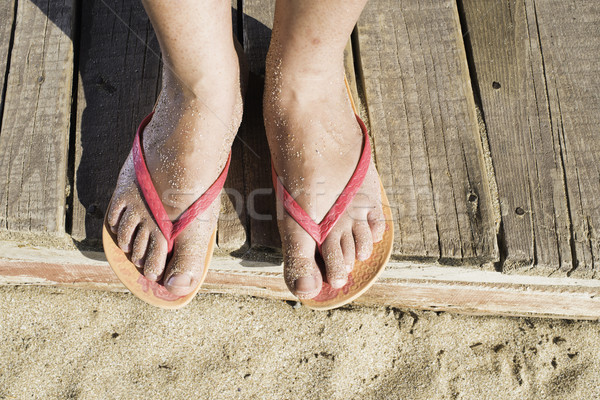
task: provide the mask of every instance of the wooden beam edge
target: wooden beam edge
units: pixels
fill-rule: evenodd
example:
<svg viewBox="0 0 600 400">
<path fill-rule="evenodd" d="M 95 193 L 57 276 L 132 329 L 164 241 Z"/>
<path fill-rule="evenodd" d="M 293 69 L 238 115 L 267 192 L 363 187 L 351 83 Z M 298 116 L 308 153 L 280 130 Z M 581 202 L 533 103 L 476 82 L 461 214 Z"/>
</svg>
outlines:
<svg viewBox="0 0 600 400">
<path fill-rule="evenodd" d="M 399 307 L 482 315 L 543 317 L 600 320 L 600 280 L 507 275 L 496 272 L 465 268 L 403 262 L 391 262 L 382 276 L 367 293 L 357 300 L 355 304 Z M 102 253 L 52 249 L 19 245 L 12 242 L 0 242 L 0 285 L 55 285 L 69 287 L 115 291 L 126 291 L 110 268 Z M 294 300 L 283 281 L 281 265 L 260 261 L 253 261 L 222 255 L 214 255 L 211 268 L 201 291 L 205 293 L 221 293 L 253 296 L 284 300 Z"/>
</svg>

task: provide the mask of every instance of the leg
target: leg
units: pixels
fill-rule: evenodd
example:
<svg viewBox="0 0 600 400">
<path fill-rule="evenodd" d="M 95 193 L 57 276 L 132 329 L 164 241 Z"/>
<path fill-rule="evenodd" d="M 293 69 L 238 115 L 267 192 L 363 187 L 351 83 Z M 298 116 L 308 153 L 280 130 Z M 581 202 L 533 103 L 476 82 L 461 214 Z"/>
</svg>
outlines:
<svg viewBox="0 0 600 400">
<path fill-rule="evenodd" d="M 232 33 L 230 3 L 224 0 L 143 0 L 144 5 L 158 36 L 164 63 L 162 89 L 153 118 L 143 133 L 143 151 L 152 180 L 170 218 L 175 219 L 211 185 L 220 173 L 225 163 L 240 122 L 243 108 L 240 85 L 240 70 Z M 183 296 L 193 289 L 202 275 L 206 250 L 210 236 L 215 227 L 220 206 L 218 200 L 201 215 L 175 240 L 172 258 L 167 266 L 167 244 L 146 206 L 137 185 L 131 154 L 122 168 L 109 211 L 109 223 L 123 251 L 131 253 L 132 261 L 143 270 L 146 277 L 152 280 L 162 280 L 169 291 Z"/>
<path fill-rule="evenodd" d="M 273 34 L 267 60 L 264 106 L 265 124 L 274 165 L 286 187 L 315 221 L 319 222 L 329 210 L 353 173 L 361 152 L 363 137 L 352 110 L 344 82 L 343 51 L 353 28 L 367 0 L 277 0 Z M 372 163 L 359 193 L 323 243 L 322 253 L 326 268 L 326 278 L 333 287 L 342 287 L 346 282 L 356 257 L 362 260 L 369 258 L 374 241 L 381 240 L 385 226 L 382 213 L 378 175 Z M 285 277 L 287 285 L 293 293 L 302 298 L 313 298 L 320 291 L 322 278 L 315 261 L 316 246 L 312 238 L 285 212 L 279 223 L 283 244 Z"/>
</svg>

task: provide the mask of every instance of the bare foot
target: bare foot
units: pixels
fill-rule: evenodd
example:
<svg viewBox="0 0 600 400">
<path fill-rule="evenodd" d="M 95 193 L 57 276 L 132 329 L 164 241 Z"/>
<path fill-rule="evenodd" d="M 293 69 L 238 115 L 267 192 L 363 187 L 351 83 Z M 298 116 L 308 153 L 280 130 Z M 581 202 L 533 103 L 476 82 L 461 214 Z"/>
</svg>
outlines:
<svg viewBox="0 0 600 400">
<path fill-rule="evenodd" d="M 302 64 L 287 61 L 278 53 L 278 47 L 272 44 L 267 61 L 264 106 L 265 125 L 274 166 L 283 184 L 302 208 L 318 223 L 322 220 L 346 185 L 356 168 L 363 145 L 363 135 L 353 112 L 345 85 L 343 63 L 326 70 L 313 70 L 302 68 Z M 365 260 L 370 257 L 374 243 L 382 239 L 386 227 L 382 210 L 379 179 L 372 161 L 368 173 L 358 193 L 322 244 L 321 252 L 325 264 L 327 281 L 334 288 L 344 287 L 356 259 Z M 320 292 L 323 278 L 315 259 L 317 249 L 315 240 L 285 211 L 279 221 L 279 228 L 283 244 L 284 266 L 284 275 L 287 286 L 298 298 L 313 298 Z"/>
<path fill-rule="evenodd" d="M 154 185 L 170 218 L 174 220 L 210 187 L 223 170 L 242 116 L 242 100 L 238 62 L 235 56 L 229 70 L 221 69 L 215 79 L 205 76 L 196 86 L 193 92 L 184 85 L 166 68 L 163 79 L 163 87 L 152 119 L 142 134 L 143 152 Z M 198 284 L 203 272 L 208 242 L 215 228 L 220 208 L 219 198 L 203 213 L 198 216 L 174 241 L 173 253 L 167 265 L 167 242 L 147 207 L 137 183 L 131 153 L 122 167 L 108 214 L 108 222 L 113 232 L 117 235 L 119 248 L 130 254 L 132 262 L 141 269 L 146 277 L 153 281 L 163 281 L 164 286 L 174 294 L 182 296 L 191 292 Z"/>
</svg>

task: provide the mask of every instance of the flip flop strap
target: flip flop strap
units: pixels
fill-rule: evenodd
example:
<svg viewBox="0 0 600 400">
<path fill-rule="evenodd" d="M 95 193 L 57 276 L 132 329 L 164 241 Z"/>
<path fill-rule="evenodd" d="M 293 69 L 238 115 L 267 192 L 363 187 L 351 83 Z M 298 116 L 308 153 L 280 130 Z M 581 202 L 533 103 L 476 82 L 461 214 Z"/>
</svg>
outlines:
<svg viewBox="0 0 600 400">
<path fill-rule="evenodd" d="M 363 149 L 359 161 L 353 174 L 342 192 L 328 212 L 320 223 L 316 223 L 296 201 L 283 185 L 276 172 L 272 163 L 272 177 L 275 190 L 277 196 L 282 203 L 285 209 L 292 217 L 317 243 L 320 249 L 320 247 L 335 224 L 343 214 L 358 191 L 364 181 L 370 164 L 371 154 L 371 148 L 369 138 L 365 124 L 358 115 L 355 115 L 363 133 L 364 139 Z"/>
<path fill-rule="evenodd" d="M 219 194 L 223 187 L 226 179 L 231 157 L 231 153 L 229 154 L 227 162 L 222 172 L 212 185 L 189 207 L 174 221 L 169 218 L 162 202 L 152 182 L 143 154 L 141 139 L 141 134 L 152 118 L 154 112 L 152 112 L 141 122 L 136 132 L 133 145 L 133 160 L 137 181 L 146 202 L 156 222 L 168 243 L 168 251 L 171 252 L 175 238 L 199 215 L 205 211 L 213 202 Z"/>
</svg>

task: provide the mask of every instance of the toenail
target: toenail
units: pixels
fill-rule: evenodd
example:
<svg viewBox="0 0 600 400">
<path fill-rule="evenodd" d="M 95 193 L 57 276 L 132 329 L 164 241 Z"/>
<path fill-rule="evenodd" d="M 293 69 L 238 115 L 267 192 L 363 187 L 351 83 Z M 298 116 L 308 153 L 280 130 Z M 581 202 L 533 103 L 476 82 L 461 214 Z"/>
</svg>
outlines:
<svg viewBox="0 0 600 400">
<path fill-rule="evenodd" d="M 145 275 L 147 279 L 151 280 L 152 281 L 156 281 L 158 277 L 157 276 L 156 274 L 152 273 L 146 273 Z"/>
<path fill-rule="evenodd" d="M 353 269 L 353 265 L 349 264 L 346 267 L 347 272 L 350 273 Z"/>
<path fill-rule="evenodd" d="M 345 279 L 341 279 L 337 278 L 339 279 L 333 279 L 330 283 L 331 286 L 336 289 L 342 288 L 346 283 L 347 282 Z"/>
<path fill-rule="evenodd" d="M 297 294 L 307 294 L 315 291 L 316 287 L 316 279 L 312 275 L 307 277 L 302 277 L 297 279 L 294 284 L 294 287 Z"/>
<path fill-rule="evenodd" d="M 175 275 L 169 278 L 167 282 L 167 285 L 174 287 L 189 287 L 191 283 L 191 278 L 189 275 L 185 274 L 180 274 L 182 275 Z"/>
</svg>

